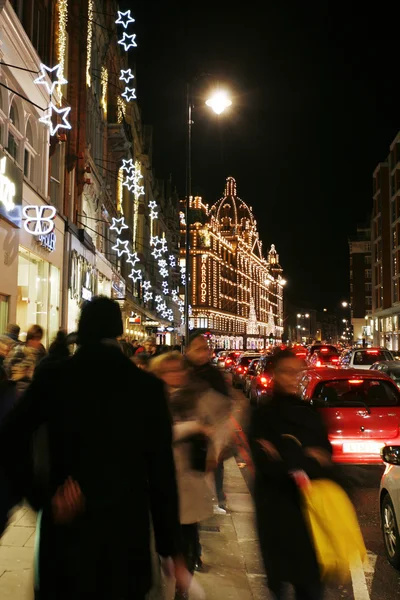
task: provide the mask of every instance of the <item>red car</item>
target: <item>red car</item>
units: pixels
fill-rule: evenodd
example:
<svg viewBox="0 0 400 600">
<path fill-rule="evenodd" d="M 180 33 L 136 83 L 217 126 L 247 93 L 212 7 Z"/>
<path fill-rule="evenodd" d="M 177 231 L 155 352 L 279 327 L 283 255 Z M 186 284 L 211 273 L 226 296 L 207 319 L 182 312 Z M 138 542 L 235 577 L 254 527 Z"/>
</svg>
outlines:
<svg viewBox="0 0 400 600">
<path fill-rule="evenodd" d="M 309 360 L 309 365 L 316 368 L 333 367 L 337 367 L 340 359 L 339 353 L 337 351 L 335 352 L 327 348 L 322 348 L 321 350 L 314 352 Z"/>
<path fill-rule="evenodd" d="M 381 372 L 351 369 L 346 370 L 326 368 L 320 369 L 309 369 L 304 372 L 299 384 L 299 393 L 304 400 L 308 401 L 320 411 L 324 419 L 333 448 L 333 458 L 336 463 L 359 464 L 382 464 L 380 453 L 381 447 L 400 445 L 400 391 L 391 378 Z"/>
<path fill-rule="evenodd" d="M 242 351 L 233 351 L 228 354 L 225 358 L 225 369 L 230 370 L 234 367 L 237 361 L 242 354 Z"/>
</svg>

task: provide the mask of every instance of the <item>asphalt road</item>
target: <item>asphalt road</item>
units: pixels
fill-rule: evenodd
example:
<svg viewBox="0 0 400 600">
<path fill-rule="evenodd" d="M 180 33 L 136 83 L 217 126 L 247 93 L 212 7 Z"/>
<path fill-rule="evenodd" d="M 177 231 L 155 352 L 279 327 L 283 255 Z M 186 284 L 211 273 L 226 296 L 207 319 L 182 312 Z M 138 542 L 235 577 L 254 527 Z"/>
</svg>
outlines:
<svg viewBox="0 0 400 600">
<path fill-rule="evenodd" d="M 335 587 L 327 591 L 326 600 L 391 600 L 400 599 L 400 573 L 391 566 L 386 558 L 380 525 L 379 504 L 379 486 L 383 468 L 374 466 L 368 467 L 350 466 L 345 468 L 345 473 L 354 482 L 351 497 L 355 506 L 369 556 L 368 565 L 360 565 L 352 571 L 352 582 L 347 586 Z M 236 426 L 237 461 L 242 472 L 243 476 L 251 491 L 254 470 L 246 438 L 246 434 L 249 418 L 249 401 L 240 390 L 233 390 L 235 401 L 234 417 Z"/>
</svg>

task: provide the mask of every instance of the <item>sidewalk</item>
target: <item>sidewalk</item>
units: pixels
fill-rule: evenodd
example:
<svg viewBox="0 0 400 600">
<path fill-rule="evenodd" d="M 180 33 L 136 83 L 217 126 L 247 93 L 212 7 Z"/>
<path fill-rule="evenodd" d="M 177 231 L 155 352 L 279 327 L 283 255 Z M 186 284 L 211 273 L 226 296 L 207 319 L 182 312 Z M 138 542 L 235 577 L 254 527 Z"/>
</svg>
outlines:
<svg viewBox="0 0 400 600">
<path fill-rule="evenodd" d="M 207 600 L 269 600 L 269 595 L 265 583 L 262 564 L 259 556 L 257 538 L 254 523 L 254 508 L 247 486 L 234 458 L 225 463 L 225 487 L 229 510 L 227 515 L 216 516 L 202 525 L 201 534 L 205 572 L 196 574 L 197 579 L 206 592 Z M 0 600 L 32 600 L 31 589 L 35 524 L 35 518 L 28 509 L 21 509 L 16 512 L 9 527 L 0 542 Z M 154 589 L 150 595 L 150 600 L 165 600 L 159 589 Z"/>
</svg>

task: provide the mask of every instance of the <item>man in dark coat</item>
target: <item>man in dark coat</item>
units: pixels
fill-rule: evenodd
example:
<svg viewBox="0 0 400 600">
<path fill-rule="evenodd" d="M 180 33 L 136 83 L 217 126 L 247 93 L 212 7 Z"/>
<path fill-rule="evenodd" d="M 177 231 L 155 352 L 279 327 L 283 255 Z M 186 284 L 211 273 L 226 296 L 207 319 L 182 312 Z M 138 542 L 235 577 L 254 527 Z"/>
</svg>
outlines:
<svg viewBox="0 0 400 600">
<path fill-rule="evenodd" d="M 161 557 L 177 557 L 179 521 L 170 417 L 162 383 L 138 368 L 123 354 L 116 338 L 121 335 L 123 328 L 119 306 L 109 299 L 99 297 L 84 305 L 79 326 L 79 348 L 75 355 L 63 363 L 39 370 L 28 390 L 0 430 L 0 466 L 18 493 L 28 498 L 36 509 L 42 509 L 39 564 L 40 580 L 40 600 L 76 600 L 106 598 L 110 600 L 143 600 L 151 585 L 150 514 L 153 522 L 157 551 Z M 43 424 L 47 424 L 49 447 L 49 478 L 46 488 L 36 489 L 31 462 L 27 459 L 32 434 Z M 73 481 L 73 496 L 67 484 L 65 495 L 72 506 L 72 518 L 66 523 L 55 514 L 54 498 L 67 481 Z M 78 509 L 74 514 L 75 496 Z"/>
<path fill-rule="evenodd" d="M 249 439 L 256 471 L 255 488 L 255 501 L 260 545 L 270 588 L 277 600 L 285 598 L 284 585 L 290 582 L 295 588 L 297 600 L 321 600 L 323 593 L 319 569 L 313 545 L 302 512 L 299 492 L 292 475 L 293 471 L 304 471 L 310 479 L 332 477 L 331 448 L 321 417 L 296 395 L 298 378 L 305 367 L 288 349 L 276 354 L 272 362 L 274 389 L 272 398 L 253 412 L 249 434 Z"/>
</svg>

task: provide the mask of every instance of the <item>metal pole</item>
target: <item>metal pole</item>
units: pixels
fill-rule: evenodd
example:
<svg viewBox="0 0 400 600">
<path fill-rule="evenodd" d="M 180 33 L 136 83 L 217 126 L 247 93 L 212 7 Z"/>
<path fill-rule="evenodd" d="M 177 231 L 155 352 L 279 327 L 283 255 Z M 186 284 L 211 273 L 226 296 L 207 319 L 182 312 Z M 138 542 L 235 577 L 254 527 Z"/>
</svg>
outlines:
<svg viewBox="0 0 400 600">
<path fill-rule="evenodd" d="M 192 125 L 192 109 L 191 84 L 187 83 L 187 114 L 188 122 L 187 153 L 186 176 L 186 196 L 185 219 L 186 226 L 185 243 L 185 264 L 186 272 L 185 303 L 184 309 L 185 329 L 185 348 L 188 344 L 190 330 L 189 327 L 189 315 L 190 295 L 191 285 L 190 260 L 190 219 L 189 221 L 190 211 L 189 205 L 192 192 L 192 175 L 191 171 L 192 165 L 191 147 Z"/>
</svg>

